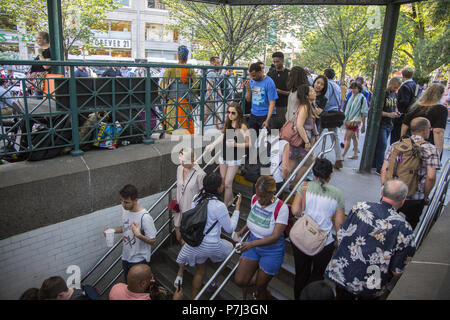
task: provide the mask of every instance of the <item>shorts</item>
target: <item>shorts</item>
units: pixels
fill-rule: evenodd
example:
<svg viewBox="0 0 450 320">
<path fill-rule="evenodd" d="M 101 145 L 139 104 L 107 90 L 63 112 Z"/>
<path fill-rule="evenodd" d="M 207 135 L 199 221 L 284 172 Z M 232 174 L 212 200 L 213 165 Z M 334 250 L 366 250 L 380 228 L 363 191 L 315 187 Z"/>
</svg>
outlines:
<svg viewBox="0 0 450 320">
<path fill-rule="evenodd" d="M 285 241 L 284 236 L 280 236 L 282 237 L 275 243 L 265 246 L 259 247 L 255 247 L 243 253 L 241 256 L 251 260 L 259 261 L 259 267 L 267 274 L 274 276 L 277 274 L 282 265 L 284 260 L 285 248 Z M 248 241 L 259 240 L 251 233 Z"/>
<path fill-rule="evenodd" d="M 223 156 L 219 156 L 219 163 L 221 164 L 225 164 L 229 166 L 240 166 L 241 164 L 241 160 L 225 160 L 221 157 Z"/>
</svg>

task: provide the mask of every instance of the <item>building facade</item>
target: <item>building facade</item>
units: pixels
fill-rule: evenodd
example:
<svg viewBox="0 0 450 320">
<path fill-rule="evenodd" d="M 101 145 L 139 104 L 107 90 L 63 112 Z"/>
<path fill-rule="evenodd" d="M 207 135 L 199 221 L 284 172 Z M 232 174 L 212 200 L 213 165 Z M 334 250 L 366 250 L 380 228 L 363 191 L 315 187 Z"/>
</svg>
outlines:
<svg viewBox="0 0 450 320">
<path fill-rule="evenodd" d="M 169 14 L 161 0 L 118 0 L 123 6 L 119 9 L 106 15 L 105 27 L 109 31 L 103 32 L 96 32 L 93 43 L 94 49 L 88 52 L 83 53 L 83 59 L 92 60 L 100 59 L 119 60 L 128 60 L 145 59 L 150 62 L 177 62 L 176 52 L 179 45 L 183 44 L 190 48 L 189 41 L 181 39 L 177 31 L 169 28 L 170 23 Z M 80 58 L 80 56 L 76 56 L 70 55 L 69 58 Z"/>
<path fill-rule="evenodd" d="M 106 31 L 94 32 L 94 38 L 91 44 L 92 48 L 88 51 L 72 50 L 69 54 L 69 59 L 95 60 L 125 60 L 134 61 L 138 59 L 145 59 L 150 62 L 157 62 L 166 63 L 177 62 L 176 52 L 179 45 L 186 45 L 190 50 L 191 46 L 189 41 L 181 38 L 176 30 L 169 28 L 170 23 L 169 14 L 161 0 L 117 0 L 122 6 L 118 10 L 108 13 L 104 22 Z M 14 31 L 5 31 L 0 24 L 0 55 L 5 59 L 18 59 L 29 60 L 37 55 L 37 48 L 35 44 L 35 36 L 27 33 L 18 27 L 7 26 Z"/>
</svg>

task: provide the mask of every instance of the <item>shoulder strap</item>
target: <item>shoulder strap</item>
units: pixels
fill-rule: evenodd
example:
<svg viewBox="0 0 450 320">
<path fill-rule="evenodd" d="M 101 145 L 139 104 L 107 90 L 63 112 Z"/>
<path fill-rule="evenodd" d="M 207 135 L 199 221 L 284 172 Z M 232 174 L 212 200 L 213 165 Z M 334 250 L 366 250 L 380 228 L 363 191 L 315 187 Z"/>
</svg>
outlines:
<svg viewBox="0 0 450 320">
<path fill-rule="evenodd" d="M 252 200 L 252 205 L 254 205 L 255 204 L 257 200 L 257 196 L 255 194 Z"/>
<path fill-rule="evenodd" d="M 274 218 L 275 222 L 276 222 L 278 215 L 279 212 L 281 208 L 284 203 L 283 201 L 279 199 L 274 211 Z"/>
<path fill-rule="evenodd" d="M 207 231 L 205 234 L 206 235 L 215 227 L 218 222 L 218 220 L 216 220 L 213 224 Z M 206 204 L 205 207 L 206 205 L 206 209 L 207 211 L 207 206 L 210 199 L 208 199 L 206 200 Z"/>
</svg>

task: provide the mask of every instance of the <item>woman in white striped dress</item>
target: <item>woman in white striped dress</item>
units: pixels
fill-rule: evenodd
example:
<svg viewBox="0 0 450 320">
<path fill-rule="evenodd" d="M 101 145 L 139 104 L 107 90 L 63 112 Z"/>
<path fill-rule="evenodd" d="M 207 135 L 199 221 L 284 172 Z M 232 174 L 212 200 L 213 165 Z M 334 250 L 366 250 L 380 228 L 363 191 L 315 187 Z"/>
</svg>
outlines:
<svg viewBox="0 0 450 320">
<path fill-rule="evenodd" d="M 194 199 L 192 205 L 193 209 L 202 199 L 210 199 L 207 205 L 207 222 L 204 230 L 204 234 L 210 230 L 204 237 L 202 243 L 197 247 L 193 247 L 186 243 L 183 246 L 177 258 L 176 263 L 195 267 L 195 272 L 192 284 L 192 299 L 196 296 L 200 290 L 204 276 L 206 272 L 206 262 L 209 258 L 213 263 L 218 263 L 224 261 L 225 259 L 233 249 L 233 245 L 229 242 L 220 238 L 222 227 L 226 233 L 232 233 L 236 228 L 239 218 L 239 213 L 241 196 L 237 202 L 236 209 L 231 217 L 224 203 L 218 199 L 218 195 L 223 192 L 222 178 L 219 174 L 215 173 L 205 176 L 203 182 L 203 190 Z"/>
</svg>

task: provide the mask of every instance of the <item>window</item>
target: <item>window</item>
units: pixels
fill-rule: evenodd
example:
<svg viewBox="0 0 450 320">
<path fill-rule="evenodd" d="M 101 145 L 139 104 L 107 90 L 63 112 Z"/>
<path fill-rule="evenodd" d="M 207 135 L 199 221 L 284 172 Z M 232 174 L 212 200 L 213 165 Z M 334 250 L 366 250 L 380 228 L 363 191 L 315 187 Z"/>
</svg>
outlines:
<svg viewBox="0 0 450 320">
<path fill-rule="evenodd" d="M 119 4 L 123 6 L 121 7 L 130 7 L 130 4 L 131 0 L 115 0 L 116 4 Z"/>
<path fill-rule="evenodd" d="M 112 49 L 111 52 L 111 56 L 114 57 L 127 57 L 131 58 L 131 50 L 123 49 Z"/>
<path fill-rule="evenodd" d="M 161 41 L 163 38 L 163 25 L 159 24 L 146 24 L 146 40 L 159 41 Z"/>
<path fill-rule="evenodd" d="M 178 39 L 179 35 L 177 30 L 173 30 L 168 27 L 161 24 L 152 24 L 148 23 L 146 24 L 145 35 L 145 39 L 148 41 L 155 41 L 174 42 L 180 40 Z"/>
<path fill-rule="evenodd" d="M 110 23 L 110 31 L 116 31 L 127 32 L 131 32 L 131 21 L 123 21 L 111 20 Z"/>
<path fill-rule="evenodd" d="M 147 0 L 147 8 L 164 9 L 165 9 L 165 4 L 164 6 L 163 1 L 159 0 Z"/>
</svg>

